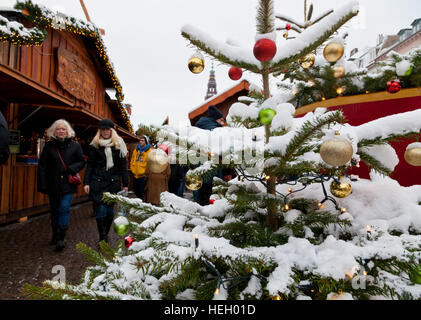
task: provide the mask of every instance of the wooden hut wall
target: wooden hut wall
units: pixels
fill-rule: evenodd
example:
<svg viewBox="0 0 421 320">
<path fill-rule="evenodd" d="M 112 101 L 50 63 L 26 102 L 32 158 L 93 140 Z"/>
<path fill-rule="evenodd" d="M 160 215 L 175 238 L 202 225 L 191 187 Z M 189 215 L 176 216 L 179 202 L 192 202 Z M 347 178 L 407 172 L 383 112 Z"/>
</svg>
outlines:
<svg viewBox="0 0 421 320">
<path fill-rule="evenodd" d="M 49 89 L 58 94 L 74 101 L 74 106 L 83 107 L 100 117 L 109 118 L 116 122 L 115 113 L 107 103 L 104 83 L 98 71 L 98 66 L 91 61 L 96 58 L 95 51 L 89 52 L 81 39 L 72 34 L 49 29 L 47 39 L 40 47 L 22 46 L 17 46 L 7 42 L 0 42 L 0 64 L 15 70 L 36 82 L 37 84 Z M 48 210 L 48 197 L 38 192 L 36 187 L 38 165 L 17 163 L 16 155 L 12 155 L 6 165 L 0 167 L 0 224 L 17 219 L 21 216 L 25 216 Z M 84 70 L 90 73 L 95 81 L 94 101 L 90 103 L 74 96 L 66 90 L 57 82 L 58 59 L 57 52 L 63 49 L 71 55 L 77 56 L 81 65 L 88 66 L 89 70 Z M 18 125 L 17 117 L 20 107 L 25 108 L 24 104 L 11 103 L 14 101 L 6 101 L 0 97 L 4 104 L 2 111 L 9 122 L 9 129 L 16 129 Z M 82 186 L 79 186 L 75 199 L 86 199 Z M 25 104 L 32 104 L 28 100 Z M 81 173 L 83 179 L 84 170 Z M 95 116 L 92 120 L 96 122 Z"/>
<path fill-rule="evenodd" d="M 74 100 L 74 105 L 82 107 L 102 117 L 109 118 L 116 122 L 115 115 L 106 103 L 105 94 L 105 86 L 97 70 L 98 66 L 94 66 L 92 60 L 97 59 L 94 51 L 90 54 L 82 40 L 77 36 L 67 32 L 62 32 L 52 29 L 48 29 L 48 37 L 41 46 L 17 46 L 7 42 L 0 42 L 0 63 L 14 69 L 45 87 L 48 88 L 62 96 Z M 76 55 L 82 61 L 82 65 L 88 66 L 90 70 L 85 71 L 95 77 L 96 88 L 95 93 L 95 101 L 89 103 L 79 98 L 75 97 L 61 86 L 57 81 L 57 71 L 58 49 L 64 49 Z"/>
</svg>

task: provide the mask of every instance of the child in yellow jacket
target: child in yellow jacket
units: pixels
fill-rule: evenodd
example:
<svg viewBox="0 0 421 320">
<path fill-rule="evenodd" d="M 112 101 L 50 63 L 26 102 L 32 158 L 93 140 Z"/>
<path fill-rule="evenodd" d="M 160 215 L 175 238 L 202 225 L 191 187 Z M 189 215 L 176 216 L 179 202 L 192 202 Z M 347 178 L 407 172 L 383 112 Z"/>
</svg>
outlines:
<svg viewBox="0 0 421 320">
<path fill-rule="evenodd" d="M 146 182 L 146 177 L 145 175 L 147 159 L 149 154 L 152 149 L 146 136 L 142 136 L 140 139 L 138 144 L 133 152 L 130 163 L 130 169 L 134 176 L 133 183 L 134 191 L 137 198 L 143 199 Z"/>
</svg>

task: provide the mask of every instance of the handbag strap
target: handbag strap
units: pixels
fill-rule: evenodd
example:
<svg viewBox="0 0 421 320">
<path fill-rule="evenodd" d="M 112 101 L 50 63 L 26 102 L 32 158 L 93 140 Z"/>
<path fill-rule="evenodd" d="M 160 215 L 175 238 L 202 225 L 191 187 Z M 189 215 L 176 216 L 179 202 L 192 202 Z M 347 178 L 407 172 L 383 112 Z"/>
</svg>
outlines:
<svg viewBox="0 0 421 320">
<path fill-rule="evenodd" d="M 56 148 L 56 150 L 58 154 L 63 166 L 66 171 L 67 169 L 67 168 L 62 158 L 58 148 Z"/>
</svg>

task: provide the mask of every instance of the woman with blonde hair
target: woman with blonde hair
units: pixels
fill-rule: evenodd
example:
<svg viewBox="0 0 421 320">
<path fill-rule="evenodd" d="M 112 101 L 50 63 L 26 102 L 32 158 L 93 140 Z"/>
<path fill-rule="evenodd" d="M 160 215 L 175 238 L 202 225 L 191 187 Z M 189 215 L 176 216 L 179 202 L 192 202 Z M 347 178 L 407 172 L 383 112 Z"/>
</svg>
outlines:
<svg viewBox="0 0 421 320">
<path fill-rule="evenodd" d="M 77 185 L 72 180 L 70 176 L 74 176 L 85 167 L 84 156 L 80 144 L 72 139 L 76 135 L 70 124 L 64 119 L 57 120 L 47 129 L 46 134 L 50 140 L 45 145 L 40 156 L 38 168 L 38 191 L 49 196 L 51 215 L 52 239 L 50 243 L 56 245 L 56 251 L 62 251 L 65 246 L 65 236 L 68 228 L 70 216 L 70 208 L 74 195 L 77 191 Z"/>
<path fill-rule="evenodd" d="M 99 236 L 99 241 L 103 241 L 108 242 L 108 233 L 112 224 L 114 216 L 114 205 L 107 205 L 102 200 L 102 196 L 104 192 L 117 193 L 123 189 L 127 192 L 129 183 L 126 156 L 128 152 L 125 142 L 123 140 L 114 129 L 114 123 L 109 119 L 104 119 L 99 122 L 99 128 L 97 133 L 90 145 L 86 171 L 84 181 L 84 191 L 89 194 L 89 198 L 93 201 L 96 212 L 96 217 Z"/>
</svg>

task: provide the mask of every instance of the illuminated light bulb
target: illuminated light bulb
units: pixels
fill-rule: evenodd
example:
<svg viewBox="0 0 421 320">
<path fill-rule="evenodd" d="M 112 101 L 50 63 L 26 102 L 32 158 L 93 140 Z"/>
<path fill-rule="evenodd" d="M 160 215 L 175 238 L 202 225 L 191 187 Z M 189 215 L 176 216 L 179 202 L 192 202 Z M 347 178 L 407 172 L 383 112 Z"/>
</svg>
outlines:
<svg viewBox="0 0 421 320">
<path fill-rule="evenodd" d="M 371 92 L 367 90 L 365 93 L 367 94 Z"/>
<path fill-rule="evenodd" d="M 356 167 L 359 168 L 360 168 L 360 163 L 357 163 Z"/>
<path fill-rule="evenodd" d="M 346 275 L 349 279 L 352 279 L 352 276 L 350 272 L 347 272 Z"/>
<path fill-rule="evenodd" d="M 195 248 L 197 248 L 199 244 L 198 235 L 199 234 L 195 234 L 194 236 L 195 242 Z"/>
<path fill-rule="evenodd" d="M 266 176 L 265 179 L 268 180 L 270 179 L 270 176 Z"/>
<path fill-rule="evenodd" d="M 321 209 L 325 207 L 325 205 L 321 203 L 318 203 L 319 210 L 320 209 Z"/>
<path fill-rule="evenodd" d="M 341 211 L 341 213 L 344 213 L 348 210 L 346 208 L 342 208 Z"/>
<path fill-rule="evenodd" d="M 324 97 L 322 97 L 322 101 L 325 101 L 327 99 Z"/>
<path fill-rule="evenodd" d="M 279 295 L 275 295 L 274 297 L 273 295 L 273 300 L 281 300 L 281 297 Z"/>
<path fill-rule="evenodd" d="M 287 212 L 288 210 L 289 212 L 290 208 L 288 204 L 286 204 L 285 203 L 284 208 Z"/>
<path fill-rule="evenodd" d="M 295 96 L 297 94 L 297 90 L 294 89 L 292 92 L 293 95 Z"/>
<path fill-rule="evenodd" d="M 213 293 L 216 295 L 218 295 L 220 292 L 219 288 L 216 288 L 215 292 Z"/>
<path fill-rule="evenodd" d="M 358 181 L 362 180 L 358 177 L 357 180 Z"/>
<path fill-rule="evenodd" d="M 366 231 L 369 232 L 373 231 L 372 230 L 371 226 L 367 225 L 366 227 Z"/>
<path fill-rule="evenodd" d="M 367 276 L 368 274 L 367 270 L 366 272 L 365 270 L 363 273 L 364 276 Z"/>
<path fill-rule="evenodd" d="M 292 188 L 288 188 L 288 192 L 291 193 L 292 192 Z"/>
<path fill-rule="evenodd" d="M 338 87 L 336 91 L 338 95 L 342 95 L 344 93 L 344 89 L 341 87 L 339 87 L 339 89 Z"/>
</svg>

